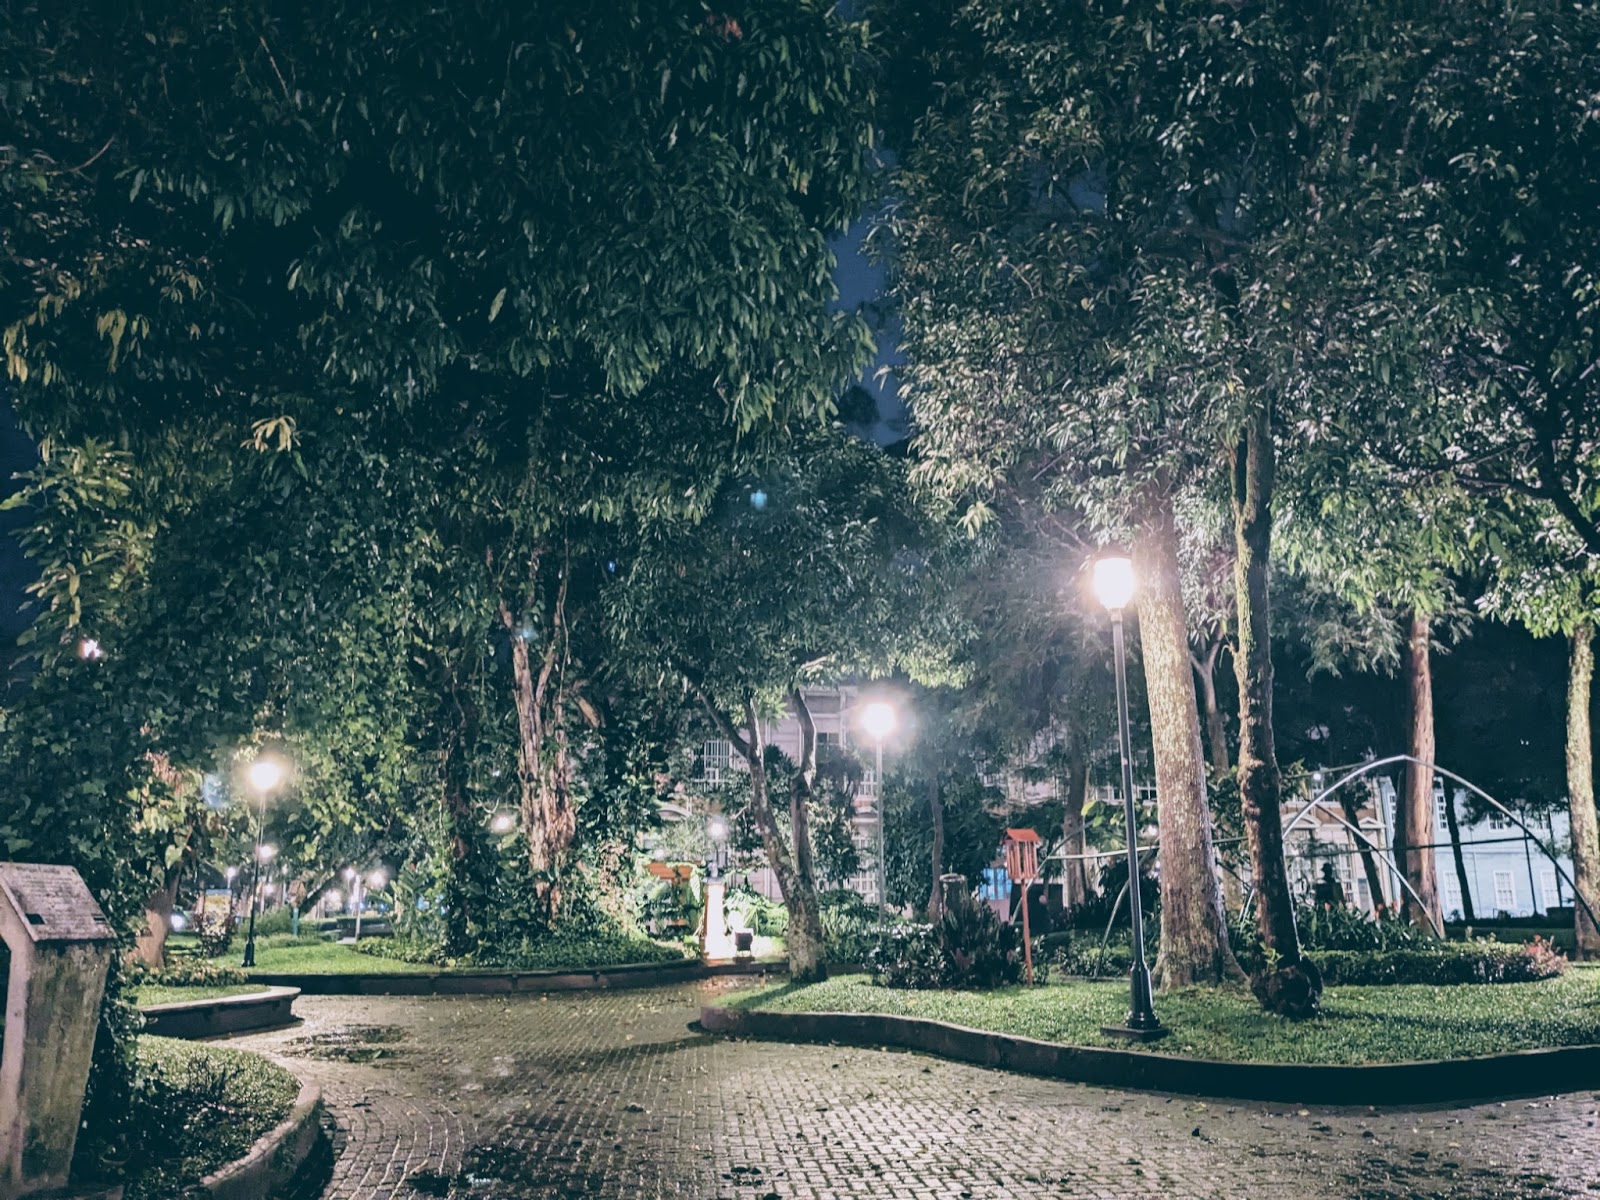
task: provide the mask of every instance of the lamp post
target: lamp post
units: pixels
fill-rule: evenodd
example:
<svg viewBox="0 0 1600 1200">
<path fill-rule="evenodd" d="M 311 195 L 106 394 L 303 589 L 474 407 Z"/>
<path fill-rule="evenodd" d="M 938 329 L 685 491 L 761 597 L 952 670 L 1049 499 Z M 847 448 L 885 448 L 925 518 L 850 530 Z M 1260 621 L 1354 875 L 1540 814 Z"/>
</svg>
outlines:
<svg viewBox="0 0 1600 1200">
<path fill-rule="evenodd" d="M 1093 584 L 1098 600 L 1108 610 L 1112 626 L 1119 740 L 1125 815 L 1129 905 L 1132 927 L 1132 965 L 1130 971 L 1130 1006 L 1125 1026 L 1104 1026 L 1102 1033 L 1140 1041 L 1155 1040 L 1166 1033 L 1153 1009 L 1151 978 L 1145 956 L 1137 836 L 1138 827 L 1133 788 L 1133 774 L 1129 706 L 1127 691 L 1123 612 L 1136 590 L 1132 560 L 1122 550 L 1104 549 L 1094 563 Z"/>
<path fill-rule="evenodd" d="M 730 942 L 726 908 L 726 882 L 724 878 L 726 847 L 729 830 L 728 822 L 721 815 L 713 815 L 707 822 L 706 830 L 712 846 L 703 896 L 703 929 L 701 935 L 701 946 L 704 957 L 709 960 L 721 960 L 733 957 L 733 947 Z"/>
<path fill-rule="evenodd" d="M 729 828 L 725 819 L 720 816 L 713 816 L 708 823 L 707 832 L 713 846 L 713 851 L 710 865 L 711 879 L 721 879 L 725 869 L 725 857 Z"/>
<path fill-rule="evenodd" d="M 388 881 L 385 873 L 382 869 L 374 871 L 364 879 L 359 873 L 355 873 L 355 921 L 353 935 L 354 941 L 359 942 L 363 907 L 367 898 L 368 888 L 381 891 Z"/>
<path fill-rule="evenodd" d="M 263 755 L 252 762 L 247 772 L 248 784 L 258 795 L 259 807 L 253 856 L 249 929 L 242 965 L 245 969 L 256 965 L 255 942 L 255 923 L 261 868 L 264 848 L 262 844 L 267 795 L 281 783 L 285 773 L 282 763 L 270 756 Z"/>
<path fill-rule="evenodd" d="M 894 706 L 887 701 L 877 700 L 864 705 L 861 715 L 861 724 L 875 744 L 875 788 L 877 836 L 877 886 L 880 915 L 880 934 L 887 925 L 885 830 L 884 743 L 897 726 L 898 716 Z"/>
</svg>

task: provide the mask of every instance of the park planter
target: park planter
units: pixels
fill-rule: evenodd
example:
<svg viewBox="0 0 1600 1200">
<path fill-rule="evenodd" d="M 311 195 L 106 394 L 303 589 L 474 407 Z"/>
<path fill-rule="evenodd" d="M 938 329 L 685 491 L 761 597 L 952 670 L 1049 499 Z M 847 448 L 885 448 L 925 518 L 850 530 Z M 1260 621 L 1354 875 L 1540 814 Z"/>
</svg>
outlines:
<svg viewBox="0 0 1600 1200">
<path fill-rule="evenodd" d="M 703 1007 L 699 1024 L 709 1032 L 768 1040 L 910 1050 L 981 1066 L 1096 1085 L 1218 1098 L 1299 1103 L 1373 1105 L 1463 1103 L 1509 1096 L 1547 1094 L 1595 1087 L 1600 1080 L 1600 1045 L 1531 1050 L 1483 1057 L 1365 1065 L 1271 1064 L 1210 1060 L 1133 1050 L 1062 1045 L 920 1018 L 858 1013 L 792 1013 Z"/>
<path fill-rule="evenodd" d="M 201 1180 L 198 1192 L 212 1200 L 267 1200 L 271 1197 L 288 1193 L 289 1188 L 324 1141 L 321 1123 L 323 1103 L 320 1091 L 315 1085 L 304 1084 L 290 1113 L 284 1121 L 257 1140 L 246 1155 Z"/>
<path fill-rule="evenodd" d="M 738 976 L 785 972 L 788 966 L 782 960 L 705 963 L 691 958 L 681 962 L 626 964 L 602 968 L 523 971 L 467 970 L 408 974 L 351 972 L 318 974 L 253 972 L 251 981 L 296 988 L 308 995 L 467 995 L 525 993 L 653 987 L 729 975 Z"/>
<path fill-rule="evenodd" d="M 285 1026 L 295 1021 L 291 1007 L 303 989 L 292 986 L 272 986 L 259 993 L 154 1005 L 139 1009 L 145 1020 L 144 1031 L 154 1035 L 193 1040 L 230 1035 Z"/>
</svg>

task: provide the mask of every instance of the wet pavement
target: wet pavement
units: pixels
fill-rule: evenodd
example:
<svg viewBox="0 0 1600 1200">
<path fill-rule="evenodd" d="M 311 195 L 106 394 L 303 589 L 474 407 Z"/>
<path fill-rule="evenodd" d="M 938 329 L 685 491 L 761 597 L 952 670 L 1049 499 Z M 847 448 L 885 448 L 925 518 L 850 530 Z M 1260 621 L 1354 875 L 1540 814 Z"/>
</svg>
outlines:
<svg viewBox="0 0 1600 1200">
<path fill-rule="evenodd" d="M 1451 1109 L 1360 1109 L 1197 1100 L 1032 1079 L 903 1053 L 712 1039 L 689 1028 L 701 1005 L 727 985 L 714 982 L 651 990 L 495 997 L 301 997 L 295 1028 L 233 1039 L 228 1043 L 265 1052 L 323 1088 L 330 1113 L 331 1158 L 293 1200 L 519 1200 L 548 1197 L 643 1198 L 975 1200 L 1010 1197 L 1412 1198 L 1600 1197 L 1600 1100 L 1594 1092 Z"/>
</svg>

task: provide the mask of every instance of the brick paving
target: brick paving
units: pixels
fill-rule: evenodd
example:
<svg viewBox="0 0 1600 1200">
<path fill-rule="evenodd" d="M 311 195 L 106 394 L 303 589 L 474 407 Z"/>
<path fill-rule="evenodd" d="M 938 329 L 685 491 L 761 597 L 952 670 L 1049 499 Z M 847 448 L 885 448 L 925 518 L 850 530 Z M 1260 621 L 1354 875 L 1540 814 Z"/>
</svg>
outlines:
<svg viewBox="0 0 1600 1200">
<path fill-rule="evenodd" d="M 1600 1196 L 1600 1097 L 1591 1092 L 1454 1109 L 1375 1110 L 1207 1101 L 1110 1090 L 1010 1075 L 901 1053 L 716 1040 L 686 1027 L 718 983 L 642 991 L 521 997 L 413 998 L 302 997 L 297 1028 L 235 1039 L 230 1043 L 266 1052 L 323 1087 L 329 1106 L 334 1158 L 306 1194 L 340 1200 L 694 1197 L 709 1200 L 990 1200 L 1027 1197 L 1249 1197 L 1261 1200 Z"/>
</svg>

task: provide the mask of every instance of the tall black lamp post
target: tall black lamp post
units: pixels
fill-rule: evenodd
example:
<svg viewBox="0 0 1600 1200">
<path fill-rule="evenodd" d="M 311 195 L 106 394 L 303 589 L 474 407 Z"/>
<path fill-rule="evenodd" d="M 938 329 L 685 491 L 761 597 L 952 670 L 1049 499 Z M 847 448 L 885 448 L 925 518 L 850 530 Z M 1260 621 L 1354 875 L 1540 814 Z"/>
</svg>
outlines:
<svg viewBox="0 0 1600 1200">
<path fill-rule="evenodd" d="M 284 766 L 275 758 L 264 755 L 256 759 L 248 768 L 247 776 L 250 787 L 257 793 L 259 807 L 253 858 L 248 936 L 242 963 L 243 968 L 252 968 L 256 965 L 255 926 L 257 909 L 259 905 L 259 885 L 261 869 L 267 847 L 262 844 L 267 796 L 284 778 Z"/>
<path fill-rule="evenodd" d="M 1125 811 L 1128 890 L 1132 930 L 1132 966 L 1130 972 L 1130 1008 L 1124 1025 L 1102 1027 L 1103 1034 L 1147 1042 L 1164 1036 L 1167 1031 L 1156 1016 L 1153 1005 L 1151 979 L 1144 948 L 1142 902 L 1137 840 L 1138 825 L 1134 793 L 1129 707 L 1127 691 L 1123 612 L 1136 590 L 1132 559 L 1123 551 L 1106 548 L 1094 562 L 1093 582 L 1097 598 L 1110 614 L 1112 626 L 1122 784 Z"/>
</svg>

